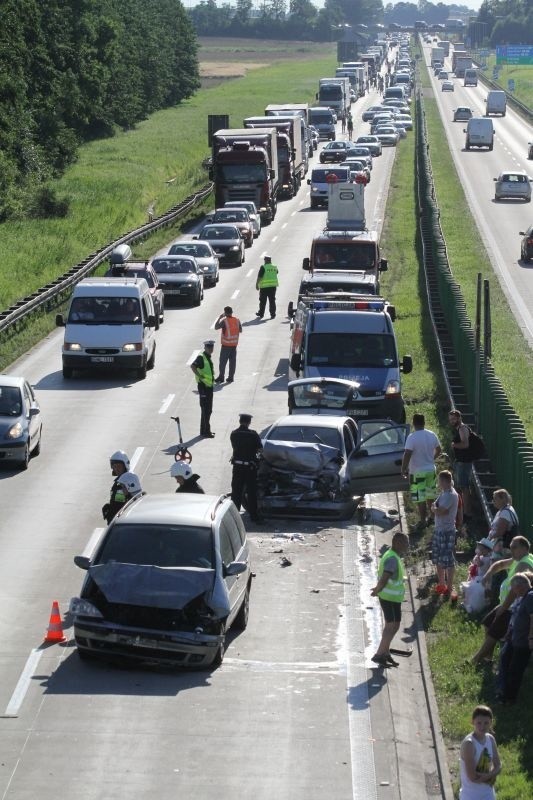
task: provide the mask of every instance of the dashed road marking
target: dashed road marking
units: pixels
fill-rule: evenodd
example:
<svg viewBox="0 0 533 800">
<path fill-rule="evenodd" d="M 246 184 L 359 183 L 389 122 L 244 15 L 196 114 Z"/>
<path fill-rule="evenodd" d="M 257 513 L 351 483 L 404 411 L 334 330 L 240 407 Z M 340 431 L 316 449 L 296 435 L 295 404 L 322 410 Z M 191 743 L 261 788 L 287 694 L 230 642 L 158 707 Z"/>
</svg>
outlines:
<svg viewBox="0 0 533 800">
<path fill-rule="evenodd" d="M 44 650 L 38 649 L 33 649 L 28 658 L 6 709 L 2 716 L 5 718 L 17 718 L 18 714 L 32 680 L 34 674 Z"/>
<path fill-rule="evenodd" d="M 248 272 L 247 272 L 245 277 L 247 278 L 251 276 L 254 270 L 253 269 L 249 269 Z"/>
<path fill-rule="evenodd" d="M 161 414 L 167 413 L 166 412 L 173 401 L 175 397 L 175 394 L 169 394 L 163 401 L 159 409 L 158 413 Z"/>
<path fill-rule="evenodd" d="M 240 290 L 238 289 L 234 291 L 230 299 L 232 300 L 236 299 L 240 292 Z"/>
<path fill-rule="evenodd" d="M 136 465 L 138 462 L 144 450 L 144 447 L 138 447 L 140 448 L 136 448 L 131 459 L 130 460 L 130 470 L 134 470 Z"/>
</svg>

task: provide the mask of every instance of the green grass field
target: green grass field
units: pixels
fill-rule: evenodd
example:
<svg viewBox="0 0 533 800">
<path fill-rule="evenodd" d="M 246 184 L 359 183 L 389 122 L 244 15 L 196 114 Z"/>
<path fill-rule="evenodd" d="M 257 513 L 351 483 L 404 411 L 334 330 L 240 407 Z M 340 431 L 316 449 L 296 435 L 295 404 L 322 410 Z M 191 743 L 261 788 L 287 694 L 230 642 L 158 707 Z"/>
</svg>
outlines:
<svg viewBox="0 0 533 800">
<path fill-rule="evenodd" d="M 510 79 L 514 80 L 515 86 L 513 96 L 529 108 L 533 108 L 533 65 L 521 65 L 519 66 L 501 66 L 497 82 L 503 89 L 508 90 L 508 82 Z M 490 56 L 486 59 L 487 69 L 482 71 L 489 79 L 493 80 L 493 68 L 496 64 L 496 57 L 495 52 L 491 52 Z"/>
</svg>

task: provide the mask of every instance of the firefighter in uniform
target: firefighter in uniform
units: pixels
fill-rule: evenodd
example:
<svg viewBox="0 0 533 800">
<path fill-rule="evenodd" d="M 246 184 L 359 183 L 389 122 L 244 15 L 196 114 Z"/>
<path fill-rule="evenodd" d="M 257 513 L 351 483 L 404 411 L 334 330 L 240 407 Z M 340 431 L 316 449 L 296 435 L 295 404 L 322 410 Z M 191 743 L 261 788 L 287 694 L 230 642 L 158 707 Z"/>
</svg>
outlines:
<svg viewBox="0 0 533 800">
<path fill-rule="evenodd" d="M 227 383 L 233 383 L 236 365 L 236 356 L 240 333 L 242 333 L 242 326 L 240 321 L 237 317 L 233 316 L 233 309 L 229 306 L 225 306 L 223 314 L 219 316 L 215 323 L 215 330 L 221 330 L 221 345 L 219 361 L 219 373 L 214 383 L 224 383 L 226 365 L 228 365 L 229 371 Z"/>
<path fill-rule="evenodd" d="M 207 339 L 204 343 L 204 350 L 195 360 L 190 366 L 195 376 L 198 390 L 201 411 L 200 436 L 207 438 L 214 438 L 215 434 L 211 431 L 210 424 L 210 418 L 212 413 L 213 399 L 214 372 L 212 360 L 212 355 L 215 342 Z"/>
<path fill-rule="evenodd" d="M 171 466 L 170 473 L 171 477 L 175 478 L 178 488 L 176 489 L 176 493 L 195 493 L 202 494 L 206 493 L 198 483 L 199 475 L 194 473 L 190 465 L 184 461 L 178 461 Z"/>
<path fill-rule="evenodd" d="M 274 319 L 276 315 L 276 290 L 279 284 L 278 275 L 278 267 L 272 263 L 270 255 L 264 255 L 264 264 L 260 267 L 256 283 L 256 287 L 259 291 L 259 309 L 256 313 L 256 317 L 263 318 L 268 298 L 269 310 L 271 319 Z"/>
<path fill-rule="evenodd" d="M 110 491 L 110 500 L 102 508 L 102 513 L 105 520 L 109 524 L 120 509 L 134 496 L 142 492 L 140 481 L 137 475 L 130 471 L 130 463 L 127 454 L 123 451 L 116 451 L 110 458 L 111 471 L 115 478 Z"/>
<path fill-rule="evenodd" d="M 248 512 L 252 520 L 257 523 L 263 521 L 258 513 L 257 500 L 257 478 L 258 458 L 262 448 L 262 442 L 257 432 L 250 429 L 252 415 L 243 412 L 239 417 L 239 427 L 231 433 L 230 439 L 233 450 L 231 461 L 233 466 L 231 498 L 236 506 L 240 511 L 244 492 L 246 491 Z"/>
</svg>

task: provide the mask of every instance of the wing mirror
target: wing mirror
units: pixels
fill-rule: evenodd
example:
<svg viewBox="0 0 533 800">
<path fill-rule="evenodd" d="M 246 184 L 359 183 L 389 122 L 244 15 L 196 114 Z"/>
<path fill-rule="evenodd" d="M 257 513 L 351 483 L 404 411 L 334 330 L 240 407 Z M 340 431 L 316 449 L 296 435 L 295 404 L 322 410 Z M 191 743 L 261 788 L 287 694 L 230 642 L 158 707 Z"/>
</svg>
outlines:
<svg viewBox="0 0 533 800">
<path fill-rule="evenodd" d="M 247 564 L 244 562 L 238 562 L 236 561 L 231 563 L 224 567 L 224 576 L 227 577 L 236 576 L 243 573 L 247 570 Z"/>
<path fill-rule="evenodd" d="M 388 271 L 388 261 L 385 259 L 381 259 L 379 265 L 379 271 L 381 272 Z"/>
<path fill-rule="evenodd" d="M 82 569 L 87 571 L 90 566 L 90 559 L 85 556 L 74 556 L 74 561 L 75 565 Z"/>
<path fill-rule="evenodd" d="M 302 264 L 302 268 L 305 270 L 309 271 L 310 267 L 310 261 L 309 257 L 307 257 L 303 259 Z"/>
<path fill-rule="evenodd" d="M 293 353 L 290 360 L 290 365 L 292 370 L 298 374 L 301 368 L 301 353 Z"/>
<path fill-rule="evenodd" d="M 56 326 L 61 327 L 65 327 L 65 320 L 63 316 L 63 314 L 57 314 L 56 317 Z"/>
<path fill-rule="evenodd" d="M 401 365 L 401 369 L 404 374 L 408 374 L 412 372 L 413 367 L 413 363 L 411 355 L 405 355 L 402 360 Z"/>
</svg>

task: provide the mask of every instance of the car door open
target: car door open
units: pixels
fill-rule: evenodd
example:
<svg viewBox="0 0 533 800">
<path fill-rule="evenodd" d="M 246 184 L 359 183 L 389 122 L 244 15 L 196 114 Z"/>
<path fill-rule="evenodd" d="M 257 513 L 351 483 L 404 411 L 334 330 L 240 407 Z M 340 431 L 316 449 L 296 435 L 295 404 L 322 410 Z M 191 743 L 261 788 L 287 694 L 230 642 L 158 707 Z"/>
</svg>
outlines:
<svg viewBox="0 0 533 800">
<path fill-rule="evenodd" d="M 410 426 L 403 424 L 397 424 L 390 420 L 358 420 L 359 441 L 348 462 L 348 475 L 350 488 L 354 495 L 395 491 L 407 491 L 409 484 L 407 478 L 403 478 L 401 474 L 401 467 L 406 438 L 409 432 Z"/>
</svg>

